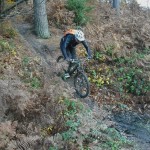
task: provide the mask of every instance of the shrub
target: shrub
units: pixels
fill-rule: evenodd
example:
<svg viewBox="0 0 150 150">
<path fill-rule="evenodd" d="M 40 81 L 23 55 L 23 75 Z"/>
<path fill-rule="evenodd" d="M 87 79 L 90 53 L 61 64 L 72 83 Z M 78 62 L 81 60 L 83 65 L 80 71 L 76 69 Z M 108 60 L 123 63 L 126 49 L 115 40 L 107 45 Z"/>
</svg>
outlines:
<svg viewBox="0 0 150 150">
<path fill-rule="evenodd" d="M 122 89 L 123 89 L 128 93 L 130 93 L 136 95 L 145 95 L 150 89 L 150 83 L 147 78 L 147 77 L 141 69 L 138 69 L 134 67 L 128 68 L 130 67 L 121 67 L 116 73 L 116 74 L 118 77 L 118 81 L 120 82 L 121 88 Z"/>
<path fill-rule="evenodd" d="M 77 25 L 81 25 L 81 26 L 86 24 L 90 19 L 87 14 L 89 12 L 92 10 L 92 7 L 87 6 L 87 1 L 89 0 L 67 0 L 67 9 L 71 11 L 74 11 L 75 15 L 74 21 Z"/>
</svg>

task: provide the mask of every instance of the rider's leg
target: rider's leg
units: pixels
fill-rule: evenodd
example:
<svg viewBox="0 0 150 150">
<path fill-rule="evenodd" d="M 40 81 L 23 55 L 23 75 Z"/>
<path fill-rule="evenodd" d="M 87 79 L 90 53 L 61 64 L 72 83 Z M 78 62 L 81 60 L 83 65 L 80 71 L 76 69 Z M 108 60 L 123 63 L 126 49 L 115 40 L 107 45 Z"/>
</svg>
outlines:
<svg viewBox="0 0 150 150">
<path fill-rule="evenodd" d="M 67 53 L 70 59 L 74 59 L 74 54 L 72 52 L 73 49 L 70 47 L 67 48 Z M 67 73 L 71 72 L 70 71 L 70 67 L 71 69 L 72 64 L 73 63 L 69 62 Z"/>
<path fill-rule="evenodd" d="M 60 49 L 62 54 L 64 58 L 65 59 L 66 59 L 64 54 L 63 47 L 63 39 L 64 41 L 63 37 L 60 42 Z"/>
<path fill-rule="evenodd" d="M 65 78 L 69 78 L 70 76 L 69 71 L 70 73 L 71 64 L 73 63 L 69 62 L 68 68 L 65 73 Z M 72 59 L 72 57 L 71 52 L 69 48 L 67 48 L 66 51 L 69 58 Z"/>
<path fill-rule="evenodd" d="M 69 52 L 71 57 L 69 58 L 73 59 L 76 59 L 76 52 L 75 47 L 71 48 L 73 47 L 69 48 L 68 47 L 68 52 Z M 71 68 L 72 66 L 73 68 L 74 64 L 75 63 L 69 62 L 69 64 L 68 68 L 67 73 L 69 73 Z"/>
<path fill-rule="evenodd" d="M 74 47 L 70 49 L 71 57 L 71 59 L 76 59 L 76 51 L 75 47 Z"/>
</svg>

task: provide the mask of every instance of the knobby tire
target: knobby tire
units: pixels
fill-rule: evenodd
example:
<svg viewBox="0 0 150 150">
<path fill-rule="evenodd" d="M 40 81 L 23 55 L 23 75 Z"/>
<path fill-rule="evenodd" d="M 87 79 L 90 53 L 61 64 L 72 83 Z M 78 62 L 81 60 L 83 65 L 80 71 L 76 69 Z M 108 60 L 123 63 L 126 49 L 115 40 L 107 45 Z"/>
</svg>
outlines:
<svg viewBox="0 0 150 150">
<path fill-rule="evenodd" d="M 81 98 L 84 98 L 88 96 L 90 91 L 90 87 L 88 79 L 86 75 L 82 72 L 79 72 L 75 75 L 74 80 L 74 84 L 76 92 Z"/>
</svg>

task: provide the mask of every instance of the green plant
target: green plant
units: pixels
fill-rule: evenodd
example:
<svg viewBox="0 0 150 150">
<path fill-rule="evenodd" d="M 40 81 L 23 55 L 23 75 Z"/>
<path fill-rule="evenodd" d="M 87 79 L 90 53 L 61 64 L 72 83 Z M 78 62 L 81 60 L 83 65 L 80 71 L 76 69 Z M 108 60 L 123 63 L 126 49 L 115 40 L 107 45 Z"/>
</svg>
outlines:
<svg viewBox="0 0 150 150">
<path fill-rule="evenodd" d="M 132 68 L 126 67 L 121 67 L 116 73 L 117 77 L 118 75 L 118 80 L 121 84 L 120 89 L 124 89 L 127 93 L 131 93 L 135 95 L 145 95 L 149 90 L 150 92 L 150 83 L 142 70 L 135 67 L 130 67 Z"/>
<path fill-rule="evenodd" d="M 55 147 L 49 147 L 49 150 L 59 150 Z"/>
<path fill-rule="evenodd" d="M 134 65 L 135 61 L 136 61 L 137 57 L 129 57 L 125 56 L 127 57 L 119 57 L 114 59 L 114 61 L 116 64 L 116 66 L 130 66 Z"/>
<path fill-rule="evenodd" d="M 42 84 L 41 83 L 41 79 L 40 74 L 36 74 L 38 71 L 38 67 L 36 66 L 36 62 L 37 60 L 27 56 L 25 56 L 24 58 L 23 56 L 22 63 L 21 71 L 18 71 L 21 73 L 19 74 L 21 78 L 22 78 L 25 83 L 29 83 L 29 84 L 32 88 L 36 89 L 40 88 Z"/>
<path fill-rule="evenodd" d="M 106 49 L 106 53 L 107 55 L 112 57 L 113 55 L 114 45 L 109 45 L 111 46 L 107 46 Z"/>
<path fill-rule="evenodd" d="M 94 59 L 99 61 L 100 62 L 104 62 L 106 59 L 105 55 L 98 51 L 97 50 L 94 54 Z"/>
<path fill-rule="evenodd" d="M 15 46 L 11 43 L 10 42 L 3 39 L 1 39 L 0 42 L 0 52 L 4 52 L 2 51 L 9 52 L 11 55 L 14 50 L 15 52 Z"/>
<path fill-rule="evenodd" d="M 149 53 L 149 49 L 144 49 L 144 50 L 137 52 L 139 50 L 132 51 L 129 56 L 123 57 L 119 57 L 114 59 L 114 61 L 116 68 L 114 72 L 114 75 L 117 79 L 116 83 L 120 90 L 120 92 L 124 92 L 129 93 L 136 95 L 146 95 L 147 92 L 150 91 L 150 82 L 148 78 L 148 75 L 146 75 L 146 70 L 145 72 L 144 67 L 139 69 L 139 67 L 136 67 L 136 63 L 137 63 L 139 59 L 140 62 L 142 58 L 143 60 L 146 54 L 147 55 Z M 117 83 L 118 82 L 120 83 Z"/>
<path fill-rule="evenodd" d="M 122 146 L 123 147 L 125 145 L 132 145 L 131 142 L 128 141 L 125 136 L 121 135 L 115 128 L 108 128 L 103 132 L 106 134 L 111 138 L 107 138 L 107 139 L 101 146 L 104 148 L 110 150 L 108 149 L 115 150 L 120 150 Z"/>
<path fill-rule="evenodd" d="M 81 26 L 86 24 L 90 19 L 87 14 L 88 13 L 92 10 L 92 7 L 91 6 L 87 6 L 87 4 L 88 0 L 67 0 L 67 9 L 71 11 L 74 11 L 75 15 L 74 22 L 78 25 L 80 26 L 81 24 Z"/>
<path fill-rule="evenodd" d="M 16 50 L 13 42 L 7 41 L 2 39 L 1 41 L 0 39 L 0 52 L 4 52 L 7 56 L 7 54 L 12 57 L 12 56 L 16 56 L 17 55 L 17 51 Z"/>
<path fill-rule="evenodd" d="M 27 56 L 25 56 L 22 61 L 23 66 L 27 66 L 29 64 L 30 60 L 31 59 Z"/>
<path fill-rule="evenodd" d="M 3 37 L 10 38 L 15 38 L 17 36 L 17 32 L 12 26 L 11 22 L 7 21 L 4 21 L 4 22 L 0 24 L 0 32 Z"/>
<path fill-rule="evenodd" d="M 70 139 L 74 140 L 74 138 L 75 138 L 73 133 L 76 132 L 80 124 L 80 120 L 78 119 L 77 115 L 76 115 L 79 110 L 81 111 L 83 108 L 83 106 L 79 103 L 77 103 L 73 101 L 71 101 L 67 99 L 65 99 L 64 103 L 67 107 L 67 108 L 64 112 L 63 114 L 66 119 L 65 126 L 65 127 L 67 130 L 63 132 L 62 131 L 62 136 L 65 141 L 69 140 Z"/>
<path fill-rule="evenodd" d="M 147 81 L 145 77 L 144 79 L 143 72 L 139 69 L 134 69 L 130 70 L 130 68 L 127 73 L 124 76 L 124 78 L 126 82 L 125 87 L 127 90 L 127 92 L 137 95 L 143 95 L 150 90 L 150 84 L 148 80 Z"/>
<path fill-rule="evenodd" d="M 142 53 L 145 54 L 150 54 L 150 47 L 148 48 L 143 49 Z"/>
<path fill-rule="evenodd" d="M 41 86 L 41 82 L 40 81 L 37 77 L 33 77 L 33 79 L 32 77 L 30 83 L 31 87 L 36 89 L 40 87 Z"/>
<path fill-rule="evenodd" d="M 90 74 L 88 78 L 90 82 L 94 83 L 97 87 L 102 87 L 105 83 L 105 85 L 109 85 L 111 81 L 109 77 L 108 71 L 109 73 L 109 68 L 106 67 L 106 66 L 102 68 L 96 68 L 92 70 L 90 70 Z M 106 74 L 108 75 L 105 75 Z"/>
</svg>

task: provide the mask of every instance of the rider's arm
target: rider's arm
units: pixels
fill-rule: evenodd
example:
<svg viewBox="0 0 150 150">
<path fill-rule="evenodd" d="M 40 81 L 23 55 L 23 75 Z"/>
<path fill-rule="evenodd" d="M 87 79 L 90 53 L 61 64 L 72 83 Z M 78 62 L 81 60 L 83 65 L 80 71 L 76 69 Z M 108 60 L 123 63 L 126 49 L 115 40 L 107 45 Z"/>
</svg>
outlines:
<svg viewBox="0 0 150 150">
<path fill-rule="evenodd" d="M 81 43 L 82 43 L 86 50 L 89 57 L 91 57 L 92 56 L 91 51 L 86 41 L 82 41 Z"/>
<path fill-rule="evenodd" d="M 68 57 L 67 52 L 67 47 L 69 44 L 72 38 L 72 36 L 73 35 L 69 34 L 65 36 L 63 40 L 64 40 L 62 45 L 62 49 L 65 59 L 69 58 Z"/>
</svg>

